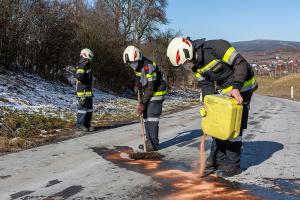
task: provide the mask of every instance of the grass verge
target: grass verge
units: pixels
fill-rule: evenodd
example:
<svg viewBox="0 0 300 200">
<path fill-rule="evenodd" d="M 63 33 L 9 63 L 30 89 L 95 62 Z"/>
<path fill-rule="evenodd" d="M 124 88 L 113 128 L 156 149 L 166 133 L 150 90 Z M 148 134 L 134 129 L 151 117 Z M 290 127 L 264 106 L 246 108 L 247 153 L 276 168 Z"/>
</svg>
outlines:
<svg viewBox="0 0 300 200">
<path fill-rule="evenodd" d="M 0 123 L 0 152 L 12 152 L 30 148 L 55 140 L 57 138 L 70 134 L 70 131 L 73 127 L 74 122 L 74 118 L 64 119 L 57 117 L 49 116 L 36 113 L 29 113 L 18 111 L 12 111 L 8 109 L 1 108 Z"/>
<path fill-rule="evenodd" d="M 293 86 L 294 90 L 294 97 L 292 100 L 300 101 L 300 75 L 298 74 L 296 75 L 291 75 L 280 78 L 266 77 L 258 77 L 258 83 L 259 87 L 257 91 L 255 92 L 258 94 L 269 96 L 280 97 L 280 98 L 291 99 L 291 86 Z"/>
<path fill-rule="evenodd" d="M 14 152 L 39 146 L 75 137 L 83 135 L 76 133 L 75 128 L 76 112 L 59 112 L 54 115 L 41 114 L 37 113 L 29 113 L 22 111 L 16 111 L 1 107 L 0 110 L 0 154 L 6 154 L 4 153 Z M 132 102 L 128 102 L 128 106 L 123 102 L 121 102 L 124 109 L 120 109 L 121 112 L 108 111 L 103 113 L 95 112 L 93 116 L 92 126 L 94 126 L 96 131 L 107 128 L 131 123 L 138 120 L 138 117 L 136 113 L 136 105 Z M 165 101 L 164 106 L 163 115 L 169 114 L 183 110 L 199 104 L 198 99 L 190 99 L 188 100 L 174 103 L 174 101 Z M 119 106 L 120 102 L 115 102 L 117 107 Z"/>
</svg>

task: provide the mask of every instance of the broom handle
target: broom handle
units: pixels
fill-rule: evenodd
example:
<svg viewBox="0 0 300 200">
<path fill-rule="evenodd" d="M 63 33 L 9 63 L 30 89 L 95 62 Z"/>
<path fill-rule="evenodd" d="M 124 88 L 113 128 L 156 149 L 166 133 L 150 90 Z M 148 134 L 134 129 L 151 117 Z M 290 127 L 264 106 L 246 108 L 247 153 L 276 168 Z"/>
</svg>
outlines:
<svg viewBox="0 0 300 200">
<path fill-rule="evenodd" d="M 143 141 L 144 151 L 145 153 L 147 149 L 146 149 L 145 134 L 145 130 L 143 116 L 142 114 L 139 114 L 140 121 L 141 135 Z M 140 105 L 140 101 L 141 99 L 139 89 L 138 91 L 138 102 Z"/>
</svg>

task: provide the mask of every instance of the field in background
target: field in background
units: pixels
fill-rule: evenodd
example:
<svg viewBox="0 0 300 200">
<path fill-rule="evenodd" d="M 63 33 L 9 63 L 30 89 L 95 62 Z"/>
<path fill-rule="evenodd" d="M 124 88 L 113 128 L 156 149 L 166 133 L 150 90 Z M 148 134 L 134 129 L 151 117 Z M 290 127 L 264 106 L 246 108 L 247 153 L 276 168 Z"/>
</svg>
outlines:
<svg viewBox="0 0 300 200">
<path fill-rule="evenodd" d="M 300 75 L 298 74 L 296 75 L 291 75 L 280 78 L 268 77 L 267 76 L 259 77 L 258 78 L 259 89 L 255 92 L 258 94 L 283 98 L 290 99 L 291 99 L 291 86 L 293 86 L 294 90 L 294 96 L 293 100 L 295 100 L 300 101 Z"/>
</svg>

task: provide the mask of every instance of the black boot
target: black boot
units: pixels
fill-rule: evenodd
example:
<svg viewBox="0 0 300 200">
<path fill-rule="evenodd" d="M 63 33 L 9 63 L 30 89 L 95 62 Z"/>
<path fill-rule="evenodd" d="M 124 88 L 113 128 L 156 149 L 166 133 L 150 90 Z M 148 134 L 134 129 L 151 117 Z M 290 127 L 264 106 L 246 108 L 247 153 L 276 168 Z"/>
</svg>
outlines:
<svg viewBox="0 0 300 200">
<path fill-rule="evenodd" d="M 223 166 L 218 168 L 215 172 L 216 175 L 224 178 L 229 177 L 231 177 L 239 174 L 242 173 L 241 169 L 239 167 L 233 166 L 227 165 L 229 166 Z"/>
<path fill-rule="evenodd" d="M 224 147 L 225 147 L 222 142 L 215 138 L 213 138 L 211 145 L 210 152 L 209 156 L 206 161 L 206 170 L 208 171 L 212 171 L 212 172 L 216 170 L 220 165 L 222 165 L 225 159 L 225 156 L 224 151 L 225 153 Z"/>
<path fill-rule="evenodd" d="M 207 160 L 205 164 L 204 176 L 211 174 L 216 170 L 215 166 L 213 162 L 209 160 Z"/>
<path fill-rule="evenodd" d="M 154 151 L 158 151 L 158 149 L 152 145 L 152 143 L 148 140 L 145 142 L 146 146 L 146 151 L 149 152 Z"/>
<path fill-rule="evenodd" d="M 146 140 L 145 142 L 146 146 L 146 152 L 157 151 L 159 150 L 153 146 L 150 141 Z M 139 147 L 139 149 L 144 150 L 144 144 L 141 144 L 137 147 Z"/>
</svg>

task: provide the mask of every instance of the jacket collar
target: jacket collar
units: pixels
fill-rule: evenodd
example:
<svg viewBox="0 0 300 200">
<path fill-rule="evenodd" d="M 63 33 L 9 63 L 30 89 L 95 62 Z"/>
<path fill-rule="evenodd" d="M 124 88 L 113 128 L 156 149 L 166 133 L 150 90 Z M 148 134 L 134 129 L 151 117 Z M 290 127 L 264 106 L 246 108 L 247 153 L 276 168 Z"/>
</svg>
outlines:
<svg viewBox="0 0 300 200">
<path fill-rule="evenodd" d="M 202 44 L 204 44 L 206 39 L 204 38 L 200 39 L 199 39 L 192 41 L 192 44 L 194 48 L 194 51 L 198 49 L 204 45 Z"/>
<path fill-rule="evenodd" d="M 203 39 L 200 39 L 192 41 L 193 49 L 193 58 L 192 63 L 193 61 L 195 65 L 199 65 L 202 62 L 203 58 L 202 53 L 202 49 L 206 39 L 205 38 L 201 38 Z M 197 58 L 196 60 L 196 56 L 197 54 Z"/>
</svg>

